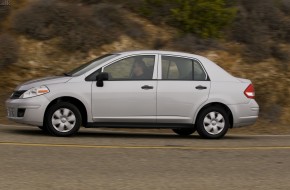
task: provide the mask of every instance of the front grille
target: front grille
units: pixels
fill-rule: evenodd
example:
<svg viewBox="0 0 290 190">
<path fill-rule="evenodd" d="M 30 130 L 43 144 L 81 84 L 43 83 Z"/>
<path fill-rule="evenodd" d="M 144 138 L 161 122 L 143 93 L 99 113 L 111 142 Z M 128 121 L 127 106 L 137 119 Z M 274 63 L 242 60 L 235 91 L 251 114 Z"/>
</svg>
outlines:
<svg viewBox="0 0 290 190">
<path fill-rule="evenodd" d="M 14 91 L 10 98 L 13 99 L 19 99 L 21 95 L 25 92 L 27 91 L 25 90 L 21 90 L 19 91 Z"/>
</svg>

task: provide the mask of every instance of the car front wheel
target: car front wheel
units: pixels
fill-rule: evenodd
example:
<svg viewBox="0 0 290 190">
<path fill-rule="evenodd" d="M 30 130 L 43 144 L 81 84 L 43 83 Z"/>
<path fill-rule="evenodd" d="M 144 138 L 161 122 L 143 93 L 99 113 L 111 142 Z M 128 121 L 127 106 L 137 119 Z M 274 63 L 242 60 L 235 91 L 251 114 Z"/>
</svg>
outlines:
<svg viewBox="0 0 290 190">
<path fill-rule="evenodd" d="M 216 106 L 212 106 L 214 107 L 209 107 L 202 110 L 197 119 L 196 125 L 197 131 L 201 137 L 211 139 L 216 139 L 221 138 L 226 134 L 228 130 L 230 125 L 229 122 L 228 114 L 226 112 L 223 108 Z"/>
<path fill-rule="evenodd" d="M 51 106 L 47 112 L 45 122 L 45 126 L 49 132 L 53 135 L 58 136 L 69 136 L 73 135 L 77 133 L 80 127 L 82 122 L 82 118 L 80 113 L 76 106 L 70 103 L 66 102 L 61 102 Z"/>
</svg>

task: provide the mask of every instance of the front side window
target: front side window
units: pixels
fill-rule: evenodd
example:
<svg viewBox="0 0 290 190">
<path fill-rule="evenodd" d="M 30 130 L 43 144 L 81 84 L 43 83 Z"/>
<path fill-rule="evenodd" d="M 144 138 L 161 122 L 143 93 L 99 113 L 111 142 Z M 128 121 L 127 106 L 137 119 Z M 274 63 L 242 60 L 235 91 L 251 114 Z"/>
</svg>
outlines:
<svg viewBox="0 0 290 190">
<path fill-rule="evenodd" d="M 203 69 L 199 62 L 195 60 L 184 58 L 168 56 L 162 56 L 162 79 L 165 80 L 188 80 L 205 81 L 207 77 L 206 78 L 206 74 Z"/>
<path fill-rule="evenodd" d="M 120 60 L 104 68 L 103 72 L 107 72 L 109 75 L 109 80 L 151 80 L 153 76 L 153 73 L 155 61 L 155 56 L 153 55 L 141 55 L 137 56 L 134 56 Z"/>
<path fill-rule="evenodd" d="M 107 54 L 93 60 L 88 62 L 88 63 L 82 65 L 67 73 L 65 74 L 68 76 L 79 76 L 93 69 L 103 63 L 118 56 L 118 54 Z"/>
</svg>

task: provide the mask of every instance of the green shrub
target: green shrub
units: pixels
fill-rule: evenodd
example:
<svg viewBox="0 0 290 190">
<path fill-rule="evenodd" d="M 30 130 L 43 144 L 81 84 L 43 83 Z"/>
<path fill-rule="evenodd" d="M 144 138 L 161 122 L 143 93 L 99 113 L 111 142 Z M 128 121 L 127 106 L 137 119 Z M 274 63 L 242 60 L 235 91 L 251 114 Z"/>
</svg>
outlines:
<svg viewBox="0 0 290 190">
<path fill-rule="evenodd" d="M 209 1 L 199 0 L 174 0 L 178 3 L 178 7 L 171 9 L 173 21 L 176 22 L 177 27 L 187 33 L 191 33 L 195 34 L 200 37 L 205 38 L 216 38 L 220 37 L 222 31 L 225 27 L 231 23 L 235 15 L 236 9 L 227 7 L 225 0 L 213 0 Z"/>
<path fill-rule="evenodd" d="M 141 13 L 156 22 L 164 22 L 176 27 L 185 33 L 191 33 L 203 38 L 217 38 L 221 36 L 221 31 L 232 22 L 234 18 L 236 13 L 236 9 L 231 7 L 227 6 L 226 0 L 214 0 L 210 1 L 198 0 L 145 0 L 143 5 L 140 9 Z"/>
</svg>

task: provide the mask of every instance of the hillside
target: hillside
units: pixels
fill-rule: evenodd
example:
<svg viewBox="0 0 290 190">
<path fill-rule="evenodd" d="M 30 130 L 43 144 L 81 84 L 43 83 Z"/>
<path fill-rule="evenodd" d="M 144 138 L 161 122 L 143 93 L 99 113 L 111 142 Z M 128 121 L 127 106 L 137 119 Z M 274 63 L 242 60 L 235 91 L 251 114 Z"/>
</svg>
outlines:
<svg viewBox="0 0 290 190">
<path fill-rule="evenodd" d="M 224 28 L 218 26 L 216 30 L 205 33 L 213 36 L 204 36 L 206 29 L 201 33 L 196 33 L 190 28 L 186 30 L 180 30 L 180 24 L 176 20 L 173 25 L 167 8 L 159 4 L 158 8 L 165 15 L 161 15 L 157 10 L 150 9 L 152 13 L 144 12 L 144 5 L 149 2 L 154 3 L 159 1 L 121 1 L 117 0 L 109 1 L 88 1 L 74 0 L 48 1 L 44 3 L 37 0 L 21 0 L 9 7 L 1 8 L 0 33 L 0 83 L 1 90 L 0 95 L 1 104 L 0 109 L 0 123 L 9 123 L 5 118 L 6 112 L 4 108 L 4 101 L 10 94 L 16 86 L 25 81 L 40 77 L 52 75 L 59 75 L 98 56 L 109 52 L 139 49 L 158 49 L 182 51 L 204 55 L 217 63 L 235 76 L 252 80 L 256 89 L 256 98 L 261 107 L 261 116 L 259 122 L 254 126 L 249 128 L 251 133 L 290 133 L 290 87 L 289 53 L 290 37 L 290 10 L 287 1 L 271 1 L 264 3 L 260 0 L 252 4 L 245 0 L 237 0 L 236 4 L 228 4 L 224 6 L 236 11 L 228 23 L 223 22 Z M 278 18 L 277 26 L 272 26 L 270 18 L 266 17 L 266 12 L 271 4 L 281 3 L 270 16 Z M 246 132 L 244 128 L 235 132 Z M 176 6 L 172 0 L 170 6 Z M 258 4 L 260 8 L 253 10 Z"/>
</svg>

